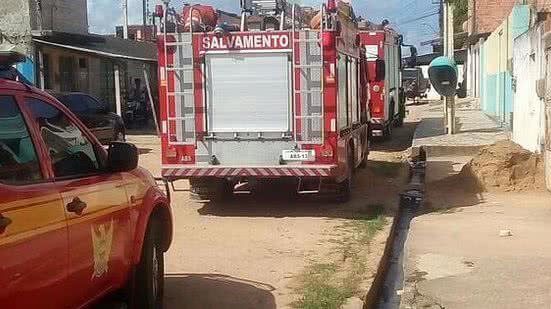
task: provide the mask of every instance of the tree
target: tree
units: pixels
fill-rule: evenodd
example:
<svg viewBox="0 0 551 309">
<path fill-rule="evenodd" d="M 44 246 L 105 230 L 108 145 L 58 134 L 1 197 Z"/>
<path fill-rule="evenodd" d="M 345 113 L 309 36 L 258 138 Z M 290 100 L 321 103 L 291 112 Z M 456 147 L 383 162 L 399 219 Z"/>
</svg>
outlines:
<svg viewBox="0 0 551 309">
<path fill-rule="evenodd" d="M 465 31 L 463 29 L 463 25 L 468 19 L 468 0 L 448 0 L 450 3 L 454 5 L 454 30 L 456 33 Z"/>
</svg>

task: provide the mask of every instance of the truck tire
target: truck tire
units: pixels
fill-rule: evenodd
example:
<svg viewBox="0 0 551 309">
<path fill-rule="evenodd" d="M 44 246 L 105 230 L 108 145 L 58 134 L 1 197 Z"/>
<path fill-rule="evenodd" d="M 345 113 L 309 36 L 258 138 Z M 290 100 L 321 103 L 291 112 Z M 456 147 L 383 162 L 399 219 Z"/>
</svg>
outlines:
<svg viewBox="0 0 551 309">
<path fill-rule="evenodd" d="M 397 127 L 401 127 L 404 125 L 404 121 L 406 114 L 406 106 L 404 101 L 403 103 L 401 99 L 400 101 L 398 118 L 395 123 L 396 128 Z"/>
<path fill-rule="evenodd" d="M 225 179 L 211 178 L 192 178 L 190 182 L 192 198 L 200 200 L 208 200 L 212 202 L 219 202 L 224 200 L 230 198 L 233 193 L 233 188 L 232 184 Z"/>
<path fill-rule="evenodd" d="M 140 261 L 135 271 L 134 280 L 134 285 L 133 302 L 134 308 L 142 309 L 151 308 L 162 308 L 164 289 L 164 253 L 161 247 L 159 229 L 159 221 L 153 218 L 148 224 L 142 248 Z"/>
<path fill-rule="evenodd" d="M 404 123 L 404 118 L 401 113 L 398 118 L 397 120 L 396 118 L 395 124 L 394 122 L 396 128 L 397 127 L 403 127 Z"/>
<path fill-rule="evenodd" d="M 347 152 L 347 177 L 344 181 L 339 184 L 339 190 L 337 198 L 338 202 L 346 202 L 350 200 L 353 182 L 354 168 L 354 160 L 352 148 L 349 145 Z"/>
<path fill-rule="evenodd" d="M 360 163 L 359 168 L 363 169 L 367 168 L 368 155 L 366 154 L 364 154 L 364 157 L 363 157 L 361 162 Z"/>
<path fill-rule="evenodd" d="M 393 126 L 392 122 L 390 123 L 388 123 L 383 129 L 383 141 L 387 141 L 391 140 L 392 134 L 392 126 Z"/>
</svg>

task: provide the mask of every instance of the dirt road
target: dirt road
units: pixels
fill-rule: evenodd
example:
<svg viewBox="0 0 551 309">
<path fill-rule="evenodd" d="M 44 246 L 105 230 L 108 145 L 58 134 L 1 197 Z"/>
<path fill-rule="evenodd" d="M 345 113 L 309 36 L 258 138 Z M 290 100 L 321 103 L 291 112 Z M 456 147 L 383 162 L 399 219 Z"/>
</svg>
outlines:
<svg viewBox="0 0 551 309">
<path fill-rule="evenodd" d="M 335 244 L 348 235 L 342 228 L 349 220 L 367 213 L 375 206 L 383 206 L 386 216 L 393 216 L 393 210 L 397 204 L 397 195 L 404 183 L 405 174 L 400 162 L 402 152 L 410 146 L 415 123 L 407 122 L 404 128 L 394 130 L 395 140 L 391 142 L 375 146 L 368 168 L 357 173 L 355 189 L 351 201 L 345 204 L 324 203 L 292 198 L 290 192 L 267 192 L 253 196 L 239 196 L 230 202 L 215 205 L 191 201 L 187 192 L 178 192 L 173 195 L 173 205 L 175 221 L 175 233 L 172 246 L 166 257 L 166 271 L 165 308 L 286 308 L 302 296 L 297 293 L 298 279 L 306 267 L 315 261 L 322 261 L 335 254 Z M 160 175 L 160 158 L 158 141 L 155 136 L 129 136 L 129 141 L 141 148 L 140 164 L 156 175 Z M 386 224 L 370 245 L 368 262 L 365 270 L 369 279 L 375 273 L 383 249 L 390 220 L 386 220 Z M 186 181 L 177 184 L 183 191 L 189 187 Z M 369 283 L 362 283 L 362 290 L 354 293 L 364 293 Z"/>
</svg>

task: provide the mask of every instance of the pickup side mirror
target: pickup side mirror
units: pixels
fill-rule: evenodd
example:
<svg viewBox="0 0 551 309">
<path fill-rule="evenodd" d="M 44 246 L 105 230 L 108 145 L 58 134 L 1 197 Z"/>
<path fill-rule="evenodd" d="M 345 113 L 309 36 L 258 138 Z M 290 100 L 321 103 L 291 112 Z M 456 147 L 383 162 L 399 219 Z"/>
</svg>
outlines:
<svg viewBox="0 0 551 309">
<path fill-rule="evenodd" d="M 376 73 L 375 80 L 378 81 L 384 81 L 384 80 L 386 76 L 386 72 L 385 61 L 380 59 L 379 59 L 377 60 L 376 61 Z"/>
<path fill-rule="evenodd" d="M 454 61 L 447 57 L 438 57 L 432 61 L 429 67 L 429 76 L 431 83 L 439 94 L 443 96 L 455 96 L 457 87 L 458 77 L 457 65 Z"/>
<path fill-rule="evenodd" d="M 109 145 L 108 151 L 107 166 L 107 171 L 116 173 L 121 172 L 128 172 L 133 170 L 137 168 L 138 164 L 138 152 L 137 147 L 133 145 L 128 143 L 118 142 L 114 142 Z"/>
</svg>

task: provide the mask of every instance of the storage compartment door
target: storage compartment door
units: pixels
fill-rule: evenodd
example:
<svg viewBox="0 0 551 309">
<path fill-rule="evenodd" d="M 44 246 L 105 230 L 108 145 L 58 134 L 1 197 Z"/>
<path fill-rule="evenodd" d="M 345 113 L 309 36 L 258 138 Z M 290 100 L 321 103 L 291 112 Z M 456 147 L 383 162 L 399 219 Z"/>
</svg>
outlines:
<svg viewBox="0 0 551 309">
<path fill-rule="evenodd" d="M 207 115 L 207 125 L 209 133 L 270 132 L 290 132 L 290 65 L 287 54 L 283 53 L 273 54 L 224 54 L 206 55 L 206 82 L 207 96 L 206 101 Z"/>
</svg>

